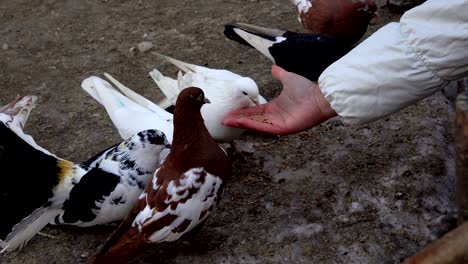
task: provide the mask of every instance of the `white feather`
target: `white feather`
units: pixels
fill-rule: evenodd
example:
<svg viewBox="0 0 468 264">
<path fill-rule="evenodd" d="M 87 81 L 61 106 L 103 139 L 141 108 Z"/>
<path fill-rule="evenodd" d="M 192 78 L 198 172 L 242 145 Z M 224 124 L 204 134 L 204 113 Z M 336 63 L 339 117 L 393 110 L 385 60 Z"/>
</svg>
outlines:
<svg viewBox="0 0 468 264">
<path fill-rule="evenodd" d="M 293 2 L 296 6 L 299 13 L 307 13 L 308 11 L 312 6 L 312 4 L 310 0 L 292 0 Z"/>
<path fill-rule="evenodd" d="M 208 131 L 214 139 L 220 142 L 229 142 L 239 137 L 245 130 L 221 125 L 222 120 L 227 113 L 234 110 L 254 105 L 259 102 L 266 103 L 265 99 L 259 94 L 257 84 L 250 78 L 244 77 L 226 70 L 211 69 L 179 61 L 160 54 L 160 56 L 187 72 L 183 74 L 179 71 L 177 80 L 162 75 L 158 70 L 154 69 L 149 74 L 167 97 L 165 102 L 159 106 L 167 107 L 167 101 L 174 105 L 179 92 L 186 87 L 192 86 L 201 88 L 204 92 L 206 97 L 210 100 L 210 104 L 205 104 L 201 109 L 201 113 Z M 89 77 L 83 81 L 82 88 L 105 107 L 112 121 L 117 128 L 122 138 L 126 138 L 140 131 L 147 129 L 157 129 L 163 131 L 170 142 L 172 142 L 173 125 L 172 120 L 172 115 L 140 95 L 123 85 L 110 75 L 106 75 L 126 96 L 118 92 L 107 82 L 97 77 Z"/>
<path fill-rule="evenodd" d="M 139 132 L 150 129 L 156 129 L 162 131 L 166 136 L 169 142 L 172 142 L 173 130 L 172 114 L 165 112 L 164 114 L 161 108 L 159 112 L 155 112 L 131 100 L 114 89 L 109 83 L 102 79 L 94 76 L 86 78 L 82 83 L 82 88 L 105 107 L 112 121 L 118 130 L 122 138 L 126 139 Z M 151 107 L 156 107 L 156 104 Z"/>
<path fill-rule="evenodd" d="M 59 213 L 62 205 L 69 196 L 70 192 L 74 185 L 73 182 L 79 182 L 80 178 L 87 172 L 75 164 L 69 174 L 65 175 L 61 181 L 53 188 L 53 196 L 49 200 L 50 204 L 46 207 L 41 207 L 35 210 L 30 214 L 14 226 L 4 241 L 1 241 L 0 246 L 4 249 L 0 252 L 11 251 L 22 248 L 25 244 L 45 226 L 53 220 Z"/>
<path fill-rule="evenodd" d="M 24 132 L 23 129 L 29 117 L 30 113 L 35 106 L 37 100 L 37 96 L 25 96 L 18 100 L 10 103 L 0 108 L 0 122 L 4 123 L 6 127 L 7 127 L 22 139 L 30 145 L 36 149 L 48 155 L 56 157 L 55 155 L 51 153 L 47 150 L 38 145 L 32 137 Z"/>
<path fill-rule="evenodd" d="M 163 74 L 156 69 L 154 69 L 149 73 L 150 77 L 154 80 L 160 89 L 163 93 L 165 97 L 162 101 L 158 102 L 158 104 L 161 108 L 165 109 L 175 104 L 179 90 L 177 81 L 169 77 L 164 76 Z"/>
<path fill-rule="evenodd" d="M 220 123 L 225 115 L 230 111 L 254 105 L 253 101 L 258 102 L 261 98 L 263 102 L 267 102 L 259 94 L 258 88 L 254 80 L 223 69 L 212 69 L 180 61 L 167 56 L 155 53 L 157 55 L 175 65 L 186 74 L 179 73 L 177 79 L 178 87 L 174 86 L 174 82 L 167 82 L 155 81 L 164 94 L 170 94 L 172 101 L 173 94 L 178 93 L 183 89 L 189 87 L 198 87 L 202 89 L 210 103 L 202 106 L 201 113 L 207 128 L 213 138 L 218 141 L 223 142 L 229 142 L 239 137 L 245 131 L 241 129 L 224 126 Z M 163 78 L 161 73 L 155 69 L 149 74 L 153 77 L 157 71 L 159 81 Z M 165 82 L 170 84 L 165 86 Z"/>
<path fill-rule="evenodd" d="M 127 184 L 123 184 L 119 183 L 109 196 L 105 198 L 100 206 L 100 210 L 95 212 L 96 218 L 89 222 L 74 223 L 74 225 L 81 227 L 86 227 L 98 225 L 106 224 L 121 220 L 125 218 L 131 210 L 135 204 L 138 198 L 142 191 L 138 186 L 130 186 Z M 124 203 L 115 204 L 111 202 L 117 197 L 121 198 Z"/>
<path fill-rule="evenodd" d="M 7 251 L 13 251 L 21 248 L 36 234 L 54 218 L 57 214 L 59 210 L 56 208 L 41 208 L 43 207 L 37 209 L 30 215 L 14 226 L 12 232 L 8 235 L 4 241 L 0 241 L 0 245 L 3 249 L 0 253 Z"/>
<path fill-rule="evenodd" d="M 147 183 L 151 180 L 154 173 L 159 165 L 160 155 L 163 149 L 167 149 L 167 141 L 163 144 L 151 144 L 148 140 L 147 130 L 128 139 L 117 146 L 105 152 L 88 166 L 91 168 L 96 168 L 119 177 L 119 181 L 109 195 L 102 197 L 102 201 L 95 201 L 95 208 L 92 213 L 96 216 L 93 220 L 86 222 L 80 221 L 68 223 L 63 220 L 63 216 L 68 212 L 61 211 L 59 217 L 59 222 L 52 221 L 51 224 L 71 224 L 76 226 L 85 227 L 104 224 L 124 219 L 128 214 L 135 204 Z M 130 161 L 134 163 L 134 166 L 128 167 L 122 166 L 124 161 Z M 163 136 L 157 133 L 151 135 L 158 136 Z M 118 199 L 120 202 L 113 202 Z M 141 140 L 146 138 L 146 142 Z M 131 149 L 127 148 L 131 145 Z"/>
<path fill-rule="evenodd" d="M 175 202 L 185 198 L 189 190 L 194 188 L 199 190 L 189 199 L 183 203 L 177 203 L 177 207 L 174 209 L 169 205 L 164 211 L 158 212 L 151 208 L 147 205 L 138 215 L 132 225 L 138 225 L 140 231 L 142 226 L 146 226 L 159 219 L 169 214 L 178 216 L 171 224 L 153 233 L 148 239 L 154 243 L 175 241 L 198 225 L 206 219 L 210 212 L 207 210 L 214 205 L 217 198 L 218 191 L 223 181 L 218 177 L 208 173 L 205 176 L 205 180 L 202 185 L 199 180 L 201 174 L 207 172 L 202 168 L 195 168 L 186 172 L 181 180 L 176 185 L 173 181 L 168 186 L 166 190 L 171 197 L 166 203 Z M 184 232 L 173 232 L 177 227 L 187 219 L 191 222 Z M 202 216 L 202 212 L 206 213 Z M 152 213 L 151 217 L 148 213 Z"/>
<path fill-rule="evenodd" d="M 271 28 L 267 28 L 245 23 L 237 22 L 236 21 L 235 26 L 236 26 L 246 30 L 247 31 L 261 35 L 266 35 L 271 37 L 282 36 L 288 31 L 279 29 Z"/>
<path fill-rule="evenodd" d="M 133 226 L 137 225 L 140 232 L 141 232 L 142 226 L 144 222 L 152 217 L 153 213 L 154 210 L 149 207 L 149 204 L 147 200 L 147 193 L 145 193 L 144 197 L 139 198 L 142 199 L 146 199 L 146 205 L 144 209 L 138 213 L 133 222 L 132 225 Z"/>
<path fill-rule="evenodd" d="M 275 42 L 256 35 L 243 30 L 239 28 L 233 28 L 234 32 L 243 39 L 251 45 L 274 63 L 275 63 L 275 61 L 269 50 L 269 49 Z"/>
<path fill-rule="evenodd" d="M 36 107 L 37 96 L 28 95 L 1 108 L 0 107 L 0 112 L 8 116 L 8 115 L 12 117 L 10 126 L 17 126 L 21 129 L 23 129 L 26 123 L 31 111 Z"/>
<path fill-rule="evenodd" d="M 133 101 L 157 114 L 163 119 L 171 119 L 172 121 L 173 116 L 172 114 L 166 111 L 160 107 L 144 97 L 125 86 L 114 78 L 110 74 L 104 73 L 104 76 L 110 80 L 123 94 Z"/>
</svg>

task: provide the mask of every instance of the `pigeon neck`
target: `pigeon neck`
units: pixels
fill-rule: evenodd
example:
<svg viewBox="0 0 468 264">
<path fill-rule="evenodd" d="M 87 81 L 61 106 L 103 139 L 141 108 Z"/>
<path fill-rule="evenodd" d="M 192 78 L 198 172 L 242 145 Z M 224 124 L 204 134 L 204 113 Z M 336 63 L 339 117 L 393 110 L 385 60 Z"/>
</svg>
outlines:
<svg viewBox="0 0 468 264">
<path fill-rule="evenodd" d="M 208 131 L 204 125 L 204 121 L 201 115 L 200 111 L 200 107 L 191 107 L 191 109 L 181 109 L 176 107 L 174 114 L 174 127 L 173 146 L 182 145 L 193 142 L 200 141 L 207 135 L 208 135 Z"/>
</svg>

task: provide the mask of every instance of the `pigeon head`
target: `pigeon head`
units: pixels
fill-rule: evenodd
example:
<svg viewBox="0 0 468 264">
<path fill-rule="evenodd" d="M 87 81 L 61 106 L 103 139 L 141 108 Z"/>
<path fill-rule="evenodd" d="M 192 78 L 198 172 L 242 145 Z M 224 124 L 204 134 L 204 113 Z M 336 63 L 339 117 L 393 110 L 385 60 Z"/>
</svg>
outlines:
<svg viewBox="0 0 468 264">
<path fill-rule="evenodd" d="M 189 87 L 182 90 L 177 97 L 174 113 L 174 134 L 173 145 L 176 145 L 176 140 L 179 143 L 187 141 L 191 141 L 191 138 L 197 137 L 205 133 L 209 135 L 200 112 L 201 107 L 207 102 L 203 91 L 199 88 L 193 87 Z"/>
<path fill-rule="evenodd" d="M 256 84 L 252 79 L 247 77 L 243 77 L 238 79 L 234 81 L 233 85 L 239 89 L 233 89 L 234 94 L 230 95 L 233 100 L 239 103 L 238 107 L 245 107 L 259 105 L 259 90 Z"/>
<path fill-rule="evenodd" d="M 365 21 L 369 24 L 372 19 L 378 16 L 377 13 L 377 5 L 374 0 L 362 0 L 358 1 L 359 6 L 357 9 L 358 13 L 361 14 L 363 21 Z"/>
<path fill-rule="evenodd" d="M 366 11 L 374 15 L 376 13 L 377 9 L 377 5 L 375 1 L 373 0 L 365 0 L 364 3 L 365 3 L 365 7 L 364 11 Z"/>
<path fill-rule="evenodd" d="M 200 88 L 192 87 L 188 87 L 190 88 L 183 89 L 181 93 L 179 95 L 176 102 L 176 105 L 183 105 L 183 107 L 191 107 L 200 109 L 203 104 L 208 103 L 210 102 L 205 98 L 204 93 Z"/>
</svg>

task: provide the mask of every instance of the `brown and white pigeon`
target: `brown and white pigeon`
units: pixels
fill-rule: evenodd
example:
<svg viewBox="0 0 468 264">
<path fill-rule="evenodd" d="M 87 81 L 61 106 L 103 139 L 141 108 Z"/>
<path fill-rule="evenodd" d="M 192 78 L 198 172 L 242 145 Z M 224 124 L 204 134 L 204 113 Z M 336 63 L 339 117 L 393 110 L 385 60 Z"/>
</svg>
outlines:
<svg viewBox="0 0 468 264">
<path fill-rule="evenodd" d="M 145 191 L 141 194 L 135 207 L 97 254 L 90 259 L 88 263 L 126 263 L 148 248 L 153 244 L 177 240 L 196 228 L 200 228 L 214 208 L 219 202 L 223 192 L 224 185 L 231 172 L 231 165 L 226 154 L 211 137 L 206 128 L 199 109 L 205 102 L 203 90 L 191 87 L 181 91 L 177 99 L 174 116 L 174 135 L 171 151 L 160 168 L 156 171 L 151 182 L 147 184 Z"/>
<path fill-rule="evenodd" d="M 296 7 L 298 15 L 298 19 L 303 26 L 308 32 L 332 36 L 336 38 L 341 42 L 350 45 L 352 45 L 359 41 L 365 33 L 370 22 L 376 16 L 377 4 L 372 0 L 290 0 Z"/>
</svg>

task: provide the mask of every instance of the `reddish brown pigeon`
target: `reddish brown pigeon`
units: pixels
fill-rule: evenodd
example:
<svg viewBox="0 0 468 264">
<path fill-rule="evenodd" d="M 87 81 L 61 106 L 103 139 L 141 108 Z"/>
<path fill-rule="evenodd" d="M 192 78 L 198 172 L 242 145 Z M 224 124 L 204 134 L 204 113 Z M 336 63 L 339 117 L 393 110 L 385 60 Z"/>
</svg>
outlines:
<svg viewBox="0 0 468 264">
<path fill-rule="evenodd" d="M 290 0 L 296 7 L 298 14 L 298 19 L 306 30 L 312 33 L 328 35 L 335 37 L 340 41 L 349 45 L 354 44 L 361 39 L 365 33 L 370 22 L 376 15 L 377 4 L 372 0 Z"/>
<path fill-rule="evenodd" d="M 206 128 L 199 109 L 206 102 L 202 89 L 192 87 L 182 90 L 177 98 L 174 116 L 174 132 L 173 143 L 170 153 L 140 196 L 138 202 L 131 212 L 97 254 L 90 259 L 88 263 L 126 263 L 156 243 L 175 241 L 203 224 L 220 200 L 225 182 L 230 174 L 231 168 L 229 160 L 225 153 L 211 137 Z"/>
</svg>

